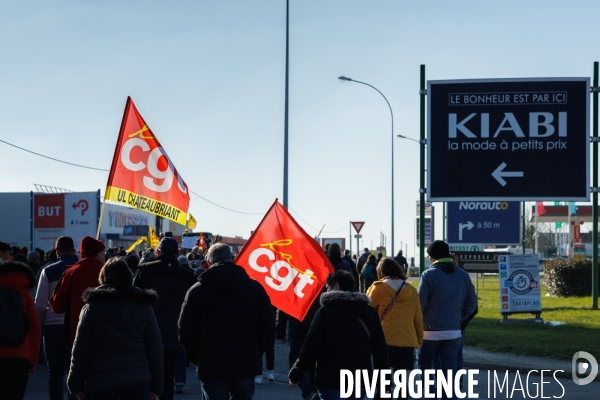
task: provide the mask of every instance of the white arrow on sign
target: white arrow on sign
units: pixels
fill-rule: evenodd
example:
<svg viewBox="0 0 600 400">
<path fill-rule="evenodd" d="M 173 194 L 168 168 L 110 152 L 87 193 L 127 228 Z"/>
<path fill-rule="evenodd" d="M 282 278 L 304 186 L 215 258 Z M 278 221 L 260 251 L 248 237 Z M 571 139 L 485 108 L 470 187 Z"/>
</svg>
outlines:
<svg viewBox="0 0 600 400">
<path fill-rule="evenodd" d="M 467 221 L 467 223 L 465 224 L 459 223 L 459 241 L 463 241 L 462 236 L 464 228 L 466 228 L 469 230 L 471 230 L 474 226 L 474 225 L 471 221 Z"/>
<path fill-rule="evenodd" d="M 504 186 L 508 183 L 502 178 L 505 177 L 523 177 L 525 172 L 521 171 L 517 171 L 511 172 L 503 171 L 506 166 L 507 166 L 506 163 L 502 162 L 499 166 L 491 175 L 503 186 Z"/>
</svg>

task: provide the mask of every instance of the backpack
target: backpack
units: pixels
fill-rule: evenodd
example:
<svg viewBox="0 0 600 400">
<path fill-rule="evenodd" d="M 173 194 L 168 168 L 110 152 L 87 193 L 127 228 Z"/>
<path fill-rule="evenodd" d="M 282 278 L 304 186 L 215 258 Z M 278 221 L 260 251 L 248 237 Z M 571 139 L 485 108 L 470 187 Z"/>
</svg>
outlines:
<svg viewBox="0 0 600 400">
<path fill-rule="evenodd" d="M 371 264 L 366 264 L 363 268 L 362 274 L 365 279 L 370 281 L 374 281 L 378 279 L 377 278 L 376 266 Z"/>
<path fill-rule="evenodd" d="M 16 290 L 0 287 L 0 346 L 18 346 L 24 343 L 27 334 L 29 330 L 29 319 L 25 312 L 23 302 L 20 293 Z"/>
</svg>

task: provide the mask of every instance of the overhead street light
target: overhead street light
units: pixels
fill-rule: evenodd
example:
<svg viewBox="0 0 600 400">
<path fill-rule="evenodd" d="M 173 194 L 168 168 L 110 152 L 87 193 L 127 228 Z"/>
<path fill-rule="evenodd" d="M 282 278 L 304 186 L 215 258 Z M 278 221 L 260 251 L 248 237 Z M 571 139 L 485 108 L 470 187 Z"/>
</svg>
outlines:
<svg viewBox="0 0 600 400">
<path fill-rule="evenodd" d="M 422 143 L 420 142 L 422 141 L 418 140 L 408 137 L 401 135 L 397 135 L 398 139 L 399 138 L 410 140 L 420 144 L 425 144 L 427 143 Z"/>
<path fill-rule="evenodd" d="M 341 76 L 337 78 L 342 82 L 354 82 L 362 84 L 370 87 L 375 90 L 383 97 L 387 104 L 389 108 L 391 116 L 391 131 L 392 135 L 391 148 L 391 253 L 393 257 L 395 255 L 394 248 L 394 134 L 393 130 L 394 126 L 393 115 L 392 109 L 386 97 L 378 89 L 371 85 L 367 83 L 351 79 L 350 77 Z"/>
</svg>

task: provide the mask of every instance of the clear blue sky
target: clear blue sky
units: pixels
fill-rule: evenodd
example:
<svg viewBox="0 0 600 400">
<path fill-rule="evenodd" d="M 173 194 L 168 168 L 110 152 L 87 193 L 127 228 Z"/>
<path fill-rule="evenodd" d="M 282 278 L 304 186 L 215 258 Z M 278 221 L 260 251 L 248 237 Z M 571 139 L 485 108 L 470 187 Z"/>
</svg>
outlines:
<svg viewBox="0 0 600 400">
<path fill-rule="evenodd" d="M 205 1 L 176 2 L 68 1 L 0 1 L 0 138 L 36 152 L 92 167 L 109 169 L 127 95 L 132 97 L 139 110 L 193 191 L 229 209 L 264 214 L 275 198 L 282 199 L 285 41 L 285 0 Z M 364 246 L 378 245 L 381 231 L 390 239 L 391 137 L 389 109 L 379 94 L 364 85 L 337 82 L 340 74 L 372 84 L 385 94 L 394 110 L 395 135 L 419 136 L 419 64 L 427 64 L 427 79 L 592 76 L 593 62 L 600 59 L 598 29 L 593 20 L 600 12 L 599 1 L 374 1 L 292 0 L 290 5 L 289 202 L 294 215 L 311 236 L 326 222 L 324 237 L 348 237 L 348 221 L 366 221 L 363 231 Z M 38 157 L 0 143 L 1 161 L 4 173 L 2 192 L 31 191 L 36 182 L 77 191 L 104 190 L 108 173 L 75 168 Z M 413 254 L 415 203 L 418 198 L 419 176 L 418 144 L 395 138 L 396 249 L 407 242 L 409 256 Z M 201 229 L 228 236 L 248 236 L 263 216 L 231 213 L 192 196 L 191 209 Z M 441 219 L 437 222 L 437 238 L 441 237 Z"/>
</svg>

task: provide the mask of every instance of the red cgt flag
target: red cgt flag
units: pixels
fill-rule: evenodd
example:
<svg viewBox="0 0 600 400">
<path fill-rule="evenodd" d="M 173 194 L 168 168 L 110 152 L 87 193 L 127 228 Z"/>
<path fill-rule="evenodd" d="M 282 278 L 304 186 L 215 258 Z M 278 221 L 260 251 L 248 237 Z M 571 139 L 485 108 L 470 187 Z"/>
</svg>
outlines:
<svg viewBox="0 0 600 400">
<path fill-rule="evenodd" d="M 187 186 L 162 147 L 137 110 L 131 98 L 128 97 L 105 194 L 105 200 L 115 201 L 131 207 L 149 212 L 174 221 L 182 225 L 186 224 L 187 215 L 190 198 Z"/>
<path fill-rule="evenodd" d="M 313 302 L 325 284 L 327 275 L 333 271 L 333 267 L 320 246 L 298 224 L 283 206 L 276 200 L 255 231 L 240 252 L 236 258 L 236 264 L 244 267 L 251 278 L 261 283 L 267 292 L 273 305 L 288 314 L 298 319 L 302 320 Z"/>
</svg>

